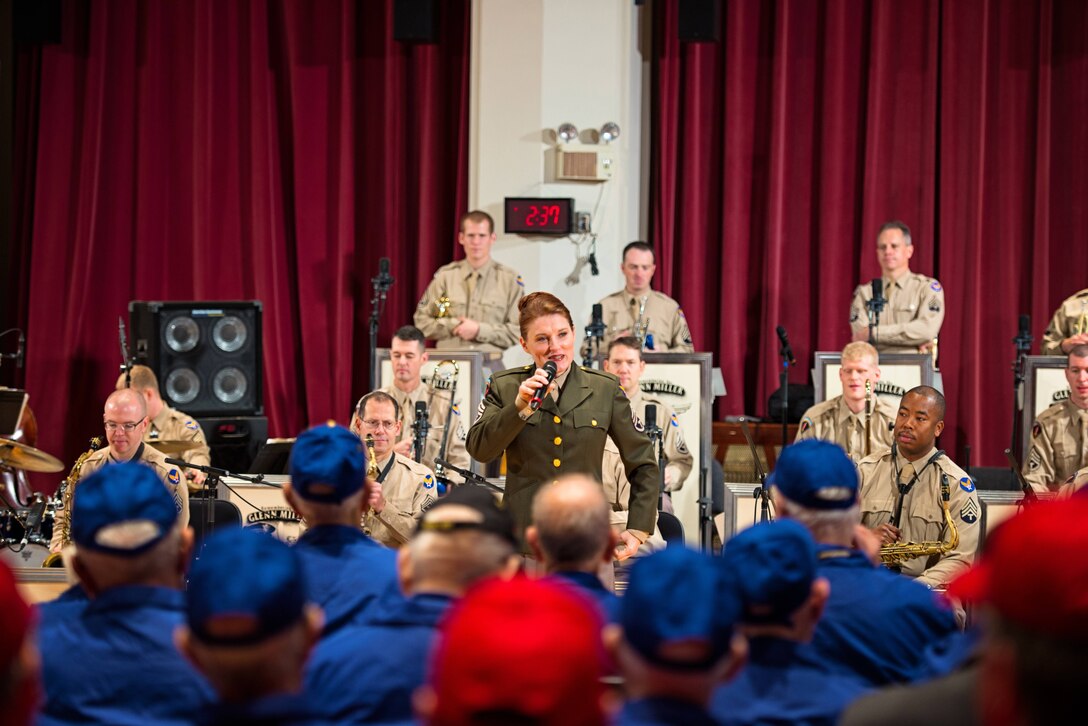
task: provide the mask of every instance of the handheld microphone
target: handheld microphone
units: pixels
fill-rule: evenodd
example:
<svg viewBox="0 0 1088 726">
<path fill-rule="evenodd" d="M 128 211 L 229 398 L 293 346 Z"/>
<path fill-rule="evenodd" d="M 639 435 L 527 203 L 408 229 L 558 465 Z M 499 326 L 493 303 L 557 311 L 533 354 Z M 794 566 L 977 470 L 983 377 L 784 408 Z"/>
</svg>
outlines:
<svg viewBox="0 0 1088 726">
<path fill-rule="evenodd" d="M 790 365 L 795 365 L 796 361 L 789 342 L 787 333 L 784 327 L 780 325 L 776 327 L 776 331 L 781 344 L 780 354 L 784 356 Z"/>
<path fill-rule="evenodd" d="M 557 367 L 554 361 L 549 360 L 544 364 L 543 369 L 547 376 L 548 383 L 538 388 L 529 403 L 530 410 L 535 411 L 540 407 L 551 383 L 554 379 L 557 373 Z"/>
</svg>

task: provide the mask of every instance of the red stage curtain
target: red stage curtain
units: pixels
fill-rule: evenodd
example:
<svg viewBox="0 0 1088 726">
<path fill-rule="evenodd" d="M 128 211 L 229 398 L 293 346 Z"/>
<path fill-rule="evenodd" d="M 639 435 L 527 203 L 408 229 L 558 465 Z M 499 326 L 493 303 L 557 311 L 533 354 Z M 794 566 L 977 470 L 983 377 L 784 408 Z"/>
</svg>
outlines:
<svg viewBox="0 0 1088 726">
<path fill-rule="evenodd" d="M 392 40 L 392 1 L 359 3 L 352 0 L 141 2 L 64 2 L 62 44 L 19 52 L 17 107 L 32 116 L 23 137 L 34 142 L 16 176 L 34 184 L 22 194 L 16 248 L 30 252 L 29 267 L 17 299 L 28 301 L 26 385 L 41 428 L 39 446 L 71 459 L 100 428 L 101 404 L 117 377 L 117 317 L 127 317 L 127 301 L 259 299 L 264 303 L 265 405 L 274 435 L 293 435 L 306 425 L 330 418 L 346 421 L 355 398 L 366 391 L 370 282 L 381 256 L 391 257 L 395 278 L 381 329 L 380 343 L 407 321 L 433 270 L 455 254 L 457 221 L 467 202 L 467 164 L 469 0 L 441 2 L 439 44 L 414 46 Z"/>
<path fill-rule="evenodd" d="M 659 281 L 686 309 L 697 349 L 714 351 L 729 390 L 721 414 L 762 413 L 779 380 L 775 325 L 787 327 L 800 366 L 808 369 L 815 350 L 838 350 L 849 341 L 848 309 L 854 285 L 878 275 L 874 234 L 883 220 L 899 218 L 911 225 L 916 249 L 912 269 L 938 277 L 946 289 L 948 309 L 941 337 L 940 362 L 950 408 L 942 446 L 958 457 L 971 444 L 975 464 L 1001 465 L 1011 434 L 1013 344 L 1018 314 L 1030 313 L 1036 342 L 1062 298 L 1088 285 L 1088 245 L 1083 241 L 1088 220 L 1088 128 L 1078 110 L 1088 107 L 1088 5 L 1080 0 L 921 0 L 907 3 L 890 0 L 725 0 L 720 44 L 684 44 L 677 39 L 678 0 L 654 2 L 655 39 L 651 211 L 653 240 L 660 250 Z M 807 370 L 794 370 L 791 381 L 809 380 Z"/>
</svg>

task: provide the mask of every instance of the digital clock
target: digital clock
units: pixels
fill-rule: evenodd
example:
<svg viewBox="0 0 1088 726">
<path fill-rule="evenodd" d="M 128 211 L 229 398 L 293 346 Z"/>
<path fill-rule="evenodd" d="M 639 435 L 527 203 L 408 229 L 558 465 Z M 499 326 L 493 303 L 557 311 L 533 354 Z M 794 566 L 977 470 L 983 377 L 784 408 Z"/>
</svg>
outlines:
<svg viewBox="0 0 1088 726">
<path fill-rule="evenodd" d="M 573 228 L 573 198 L 514 198 L 506 197 L 504 207 L 505 233 L 518 234 L 566 235 L 571 233 Z"/>
</svg>

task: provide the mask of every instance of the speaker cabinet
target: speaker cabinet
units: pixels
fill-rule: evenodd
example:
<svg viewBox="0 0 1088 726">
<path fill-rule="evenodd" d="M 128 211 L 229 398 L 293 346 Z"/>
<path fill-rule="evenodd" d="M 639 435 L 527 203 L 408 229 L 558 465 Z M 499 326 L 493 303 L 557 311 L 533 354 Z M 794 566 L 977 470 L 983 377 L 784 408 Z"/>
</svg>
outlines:
<svg viewBox="0 0 1088 726">
<path fill-rule="evenodd" d="M 205 434 L 211 453 L 211 465 L 235 473 L 248 473 L 260 447 L 268 439 L 268 419 L 262 416 L 250 417 L 221 417 L 197 419 Z"/>
<path fill-rule="evenodd" d="M 679 6 L 678 31 L 679 39 L 684 42 L 716 42 L 720 41 L 721 21 L 721 0 L 680 0 Z"/>
<path fill-rule="evenodd" d="M 261 303 L 257 301 L 146 302 L 131 301 L 129 307 L 133 351 L 136 361 L 149 366 L 158 378 L 161 395 L 167 404 L 192 416 L 255 416 L 263 413 Z"/>
<path fill-rule="evenodd" d="M 394 0 L 393 8 L 394 16 L 394 25 L 393 36 L 396 41 L 416 43 L 436 43 L 438 39 L 438 5 L 437 0 Z"/>
</svg>

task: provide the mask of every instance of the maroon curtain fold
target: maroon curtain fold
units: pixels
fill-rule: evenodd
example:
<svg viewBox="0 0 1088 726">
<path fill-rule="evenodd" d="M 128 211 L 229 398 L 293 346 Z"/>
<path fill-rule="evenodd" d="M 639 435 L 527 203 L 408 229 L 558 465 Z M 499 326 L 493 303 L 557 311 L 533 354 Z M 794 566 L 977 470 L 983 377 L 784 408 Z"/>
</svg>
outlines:
<svg viewBox="0 0 1088 726">
<path fill-rule="evenodd" d="M 41 429 L 40 446 L 70 459 L 98 429 L 102 401 L 114 384 L 118 366 L 117 316 L 127 317 L 127 301 L 260 299 L 264 304 L 264 404 L 273 435 L 292 436 L 305 425 L 330 418 L 346 421 L 353 401 L 366 390 L 371 281 L 381 256 L 390 257 L 395 281 L 379 331 L 382 342 L 408 320 L 431 271 L 454 255 L 457 219 L 467 202 L 468 0 L 440 3 L 439 43 L 426 45 L 403 44 L 392 39 L 392 0 L 363 4 L 350 0 L 159 3 L 113 0 L 63 5 L 63 43 L 19 55 L 23 65 L 40 59 L 40 73 L 20 75 L 17 103 L 40 98 L 33 129 L 37 138 L 20 175 L 35 184 L 23 217 L 31 264 L 21 299 L 27 300 L 27 386 Z"/>
<path fill-rule="evenodd" d="M 1019 313 L 1030 313 L 1037 339 L 1063 297 L 1085 287 L 1088 245 L 1083 243 L 1088 182 L 1083 172 L 1088 130 L 1075 111 L 1088 101 L 1088 6 L 1078 0 L 921 0 L 909 3 L 874 0 L 723 0 L 721 43 L 681 43 L 677 36 L 679 0 L 654 2 L 655 39 L 651 200 L 652 235 L 661 252 L 661 285 L 684 305 L 697 348 L 714 352 L 730 394 L 720 405 L 721 414 L 765 413 L 767 396 L 779 385 L 775 325 L 784 325 L 805 369 L 814 350 L 838 350 L 849 340 L 848 307 L 854 286 L 879 274 L 874 237 L 881 222 L 897 217 L 911 225 L 916 249 L 912 269 L 938 277 L 946 288 L 948 310 L 941 336 L 940 362 L 950 409 L 943 446 L 959 456 L 970 443 L 975 463 L 999 465 L 1011 435 L 1013 343 Z M 808 371 L 793 370 L 791 381 L 809 380 Z"/>
</svg>

